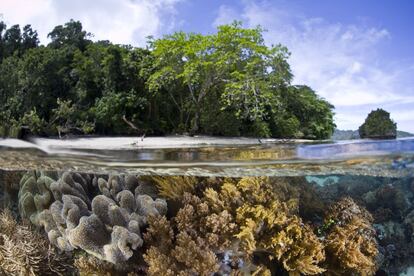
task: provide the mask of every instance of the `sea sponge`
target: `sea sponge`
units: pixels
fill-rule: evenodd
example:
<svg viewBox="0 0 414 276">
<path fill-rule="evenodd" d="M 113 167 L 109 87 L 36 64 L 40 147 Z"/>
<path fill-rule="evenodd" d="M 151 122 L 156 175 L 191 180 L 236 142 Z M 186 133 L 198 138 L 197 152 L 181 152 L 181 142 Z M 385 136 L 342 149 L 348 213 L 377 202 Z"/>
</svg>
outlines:
<svg viewBox="0 0 414 276">
<path fill-rule="evenodd" d="M 48 241 L 44 238 L 27 224 L 19 224 L 12 216 L 10 211 L 6 210 L 0 213 L 0 272 L 2 269 L 5 275 L 61 275 L 70 273 L 73 269 L 70 256 L 56 252 L 54 248 L 50 247 Z"/>
<path fill-rule="evenodd" d="M 44 210 L 48 208 L 53 201 L 52 193 L 50 187 L 54 180 L 46 175 L 34 171 L 30 171 L 23 176 L 20 182 L 20 189 L 18 195 L 18 206 L 20 214 L 23 218 L 27 218 L 34 224 L 38 226 L 40 225 L 39 218 L 39 214 Z"/>
<path fill-rule="evenodd" d="M 377 268 L 376 259 L 378 252 L 378 248 L 375 231 L 371 225 L 372 217 L 366 210 L 360 207 L 350 198 L 344 198 L 334 205 L 329 212 L 327 218 L 335 222 L 334 226 L 327 234 L 325 243 L 328 258 L 327 262 L 329 270 L 332 274 L 341 275 L 374 275 Z"/>
</svg>

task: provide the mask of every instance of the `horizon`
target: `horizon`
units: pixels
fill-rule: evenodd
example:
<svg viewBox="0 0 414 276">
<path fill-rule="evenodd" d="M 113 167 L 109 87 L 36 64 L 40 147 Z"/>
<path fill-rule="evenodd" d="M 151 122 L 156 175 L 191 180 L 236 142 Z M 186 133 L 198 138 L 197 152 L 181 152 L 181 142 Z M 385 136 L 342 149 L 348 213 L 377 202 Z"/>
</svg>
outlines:
<svg viewBox="0 0 414 276">
<path fill-rule="evenodd" d="M 413 31 L 409 28 L 414 22 L 409 12 L 414 6 L 410 1 L 400 1 L 398 5 L 387 3 L 380 5 L 371 0 L 360 3 L 356 0 L 332 3 L 322 0 L 310 2 L 304 1 L 211 1 L 161 0 L 149 1 L 111 0 L 88 2 L 81 1 L 23 0 L 4 0 L 0 9 L 0 18 L 9 26 L 16 24 L 23 26 L 29 23 L 39 34 L 41 44 L 48 44 L 47 34 L 56 26 L 63 24 L 71 19 L 78 20 L 83 24 L 84 29 L 94 35 L 93 40 L 109 40 L 114 43 L 145 47 L 148 35 L 157 37 L 180 30 L 207 34 L 215 31 L 216 26 L 229 23 L 235 20 L 241 20 L 246 28 L 260 25 L 268 31 L 263 34 L 267 45 L 280 43 L 286 46 L 292 54 L 289 60 L 294 77 L 292 84 L 304 84 L 309 86 L 335 106 L 335 122 L 339 130 L 355 130 L 362 124 L 370 111 L 381 107 L 391 113 L 391 117 L 397 124 L 398 130 L 414 133 L 414 95 L 413 91 L 414 55 L 410 50 L 414 40 Z M 108 16 L 112 20 L 101 20 Z"/>
</svg>

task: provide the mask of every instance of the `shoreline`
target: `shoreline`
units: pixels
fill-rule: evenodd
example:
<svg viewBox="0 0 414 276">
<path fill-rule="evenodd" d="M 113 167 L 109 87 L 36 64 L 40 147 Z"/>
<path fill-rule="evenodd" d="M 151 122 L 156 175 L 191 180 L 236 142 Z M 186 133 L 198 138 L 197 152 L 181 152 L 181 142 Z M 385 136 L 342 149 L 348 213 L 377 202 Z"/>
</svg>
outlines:
<svg viewBox="0 0 414 276">
<path fill-rule="evenodd" d="M 215 146 L 232 146 L 230 145 L 241 146 L 271 144 L 304 143 L 320 142 L 317 140 L 295 139 L 256 138 L 244 137 L 228 137 L 206 136 L 194 136 L 175 135 L 171 136 L 161 136 L 147 137 L 143 138 L 138 136 L 132 137 L 76 137 L 67 139 L 35 138 L 30 139 L 30 141 L 41 148 L 58 149 L 90 149 L 113 150 L 138 149 L 149 149 L 186 148 L 204 147 Z"/>
</svg>

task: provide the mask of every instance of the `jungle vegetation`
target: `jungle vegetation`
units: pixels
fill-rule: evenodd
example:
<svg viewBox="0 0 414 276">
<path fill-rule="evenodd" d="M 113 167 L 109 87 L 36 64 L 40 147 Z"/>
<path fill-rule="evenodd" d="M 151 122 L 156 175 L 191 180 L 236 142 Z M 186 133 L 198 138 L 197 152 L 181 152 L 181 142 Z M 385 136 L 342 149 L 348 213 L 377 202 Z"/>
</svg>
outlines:
<svg viewBox="0 0 414 276">
<path fill-rule="evenodd" d="M 0 22 L 0 135 L 14 136 L 16 131 L 24 127 L 35 135 L 54 136 L 68 134 L 126 135 L 205 134 L 212 135 L 323 139 L 331 136 L 335 126 L 333 120 L 333 106 L 319 96 L 307 85 L 291 85 L 293 76 L 288 61 L 290 53 L 287 48 L 281 45 L 267 46 L 263 38 L 264 30 L 260 27 L 245 29 L 240 22 L 219 26 L 216 33 L 205 35 L 193 33 L 177 32 L 158 39 L 150 38 L 145 48 L 114 44 L 109 41 L 92 41 L 92 35 L 83 29 L 81 22 L 72 20 L 63 25 L 56 26 L 48 35 L 50 42 L 46 45 L 40 45 L 37 32 L 29 25 L 22 27 L 15 25 L 8 28 L 4 22 Z"/>
</svg>

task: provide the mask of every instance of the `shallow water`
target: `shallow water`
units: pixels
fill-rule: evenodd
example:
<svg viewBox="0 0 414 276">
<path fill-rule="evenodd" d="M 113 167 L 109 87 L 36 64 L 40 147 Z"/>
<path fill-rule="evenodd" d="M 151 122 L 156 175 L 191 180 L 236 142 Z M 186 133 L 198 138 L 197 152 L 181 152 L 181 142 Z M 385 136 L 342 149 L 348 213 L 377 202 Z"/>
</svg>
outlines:
<svg viewBox="0 0 414 276">
<path fill-rule="evenodd" d="M 58 192 L 48 186 L 44 188 L 37 179 L 47 175 L 57 183 L 66 183 L 65 177 L 75 177 L 76 183 L 84 181 L 84 192 L 88 199 L 86 214 L 94 213 L 91 203 L 99 195 L 113 198 L 113 204 L 118 204 L 118 192 L 125 190 L 137 193 L 135 188 L 145 185 L 145 193 L 154 198 L 166 198 L 168 207 L 167 218 L 172 219 L 183 204 L 180 197 L 172 198 L 171 191 L 181 193 L 179 185 L 193 185 L 188 191 L 201 198 L 207 186 L 219 191 L 221 187 L 230 177 L 234 183 L 250 177 L 271 177 L 265 182 L 274 185 L 275 190 L 268 193 L 284 193 L 278 200 L 289 202 L 296 200 L 294 215 L 310 227 L 322 243 L 330 236 L 325 232 L 327 214 L 332 206 L 347 197 L 370 213 L 371 219 L 369 223 L 375 233 L 377 253 L 373 261 L 377 275 L 399 275 L 414 265 L 414 153 L 414 138 L 382 141 L 345 141 L 338 143 L 321 142 L 264 140 L 250 139 L 234 140 L 210 138 L 196 141 L 187 138 L 181 143 L 176 139 L 169 143 L 167 139 L 141 141 L 137 138 L 103 139 L 54 140 L 38 139 L 29 143 L 15 140 L 0 140 L 0 205 L 12 210 L 17 218 L 24 217 L 38 221 L 23 211 L 23 198 L 36 202 L 30 198 L 48 198 L 49 202 L 43 207 L 38 204 L 30 208 L 38 210 L 48 208 L 52 202 L 62 200 L 62 194 L 75 194 L 62 186 Z M 230 266 L 227 260 L 229 253 L 214 251 L 221 264 L 219 275 L 228 275 L 232 270 L 248 268 Z M 276 261 L 271 270 L 274 275 L 284 275 L 288 269 Z M 25 174 L 33 174 L 35 186 L 28 189 L 21 180 Z M 83 250 L 105 260 L 104 253 L 77 246 Z M 176 176 L 195 176 L 190 184 Z M 122 187 L 114 192 L 114 176 Z M 341 270 L 343 275 L 359 274 L 351 270 Z M 137 180 L 136 185 L 130 188 L 128 182 L 132 178 Z M 143 253 L 138 249 L 133 249 L 133 258 Z M 164 176 L 167 181 L 160 183 L 156 176 Z M 321 261 L 321 267 L 328 269 L 327 261 Z M 343 222 L 337 222 L 340 227 Z"/>
</svg>

